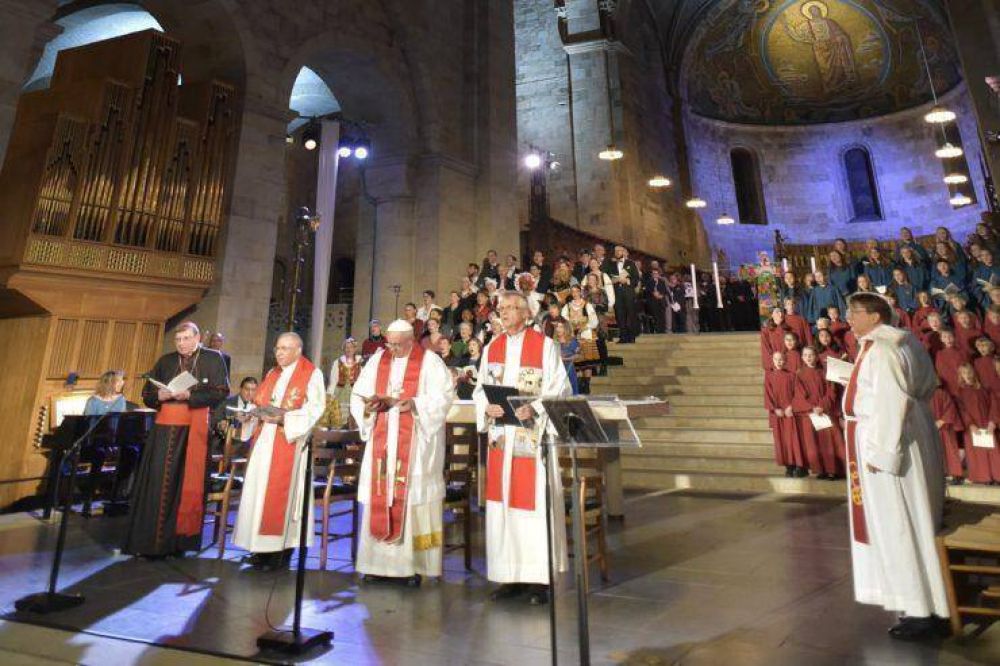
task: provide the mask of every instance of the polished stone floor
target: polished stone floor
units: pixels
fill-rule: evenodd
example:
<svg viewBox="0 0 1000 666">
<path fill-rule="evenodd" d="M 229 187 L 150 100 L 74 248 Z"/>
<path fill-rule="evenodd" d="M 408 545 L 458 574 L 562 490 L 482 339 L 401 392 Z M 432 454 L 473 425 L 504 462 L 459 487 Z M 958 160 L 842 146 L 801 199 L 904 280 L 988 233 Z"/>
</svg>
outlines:
<svg viewBox="0 0 1000 666">
<path fill-rule="evenodd" d="M 673 492 L 629 496 L 626 525 L 611 525 L 611 582 L 602 585 L 594 572 L 590 609 L 593 662 L 602 664 L 671 665 L 944 665 L 1000 663 L 1000 628 L 994 626 L 975 638 L 924 645 L 898 643 L 885 635 L 891 615 L 852 603 L 844 503 L 771 496 L 739 497 L 698 495 Z M 0 626 L 0 664 L 229 664 L 207 651 L 257 663 L 277 663 L 281 660 L 257 653 L 254 639 L 272 623 L 288 621 L 293 590 L 292 574 L 258 574 L 241 567 L 236 550 L 219 562 L 209 552 L 198 558 L 152 563 L 112 555 L 122 519 L 73 519 L 63 579 L 70 590 L 87 595 L 84 607 L 45 618 L 48 628 L 23 624 L 28 618 L 10 614 L 14 598 L 45 587 L 56 528 L 27 515 L 0 516 L 0 604 L 8 614 Z M 304 625 L 335 630 L 335 646 L 311 663 L 368 664 L 550 664 L 547 609 L 515 603 L 489 603 L 481 556 L 476 558 L 474 573 L 464 572 L 458 551 L 448 556 L 444 579 L 417 590 L 356 584 L 344 543 L 339 544 L 330 572 L 309 571 Z M 576 663 L 575 602 L 569 583 L 563 580 L 559 602 L 559 657 L 561 663 Z M 318 565 L 315 553 L 310 553 L 310 567 Z"/>
</svg>

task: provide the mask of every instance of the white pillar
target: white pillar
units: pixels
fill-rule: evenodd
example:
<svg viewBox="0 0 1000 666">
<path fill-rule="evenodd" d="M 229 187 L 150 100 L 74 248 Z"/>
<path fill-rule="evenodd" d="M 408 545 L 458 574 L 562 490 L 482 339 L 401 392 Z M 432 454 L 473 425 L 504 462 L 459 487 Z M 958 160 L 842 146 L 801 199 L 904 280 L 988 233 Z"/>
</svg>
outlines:
<svg viewBox="0 0 1000 666">
<path fill-rule="evenodd" d="M 322 346 L 325 327 L 325 316 L 329 286 L 334 226 L 339 158 L 338 151 L 339 147 L 340 127 L 339 122 L 330 120 L 322 120 L 317 181 L 317 196 L 315 213 L 320 217 L 320 225 L 315 235 L 314 246 L 313 296 L 309 342 L 309 351 L 312 361 L 317 367 L 321 367 L 322 359 Z"/>
</svg>

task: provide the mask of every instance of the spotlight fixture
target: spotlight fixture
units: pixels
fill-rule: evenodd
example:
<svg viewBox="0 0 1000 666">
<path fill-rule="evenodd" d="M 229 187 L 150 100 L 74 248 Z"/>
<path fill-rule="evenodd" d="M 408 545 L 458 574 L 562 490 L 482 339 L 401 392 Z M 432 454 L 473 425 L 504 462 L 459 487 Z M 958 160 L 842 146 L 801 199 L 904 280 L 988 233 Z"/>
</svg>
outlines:
<svg viewBox="0 0 1000 666">
<path fill-rule="evenodd" d="M 943 159 L 956 158 L 962 156 L 963 152 L 962 148 L 956 146 L 947 141 L 942 147 L 935 151 L 936 157 Z"/>
<path fill-rule="evenodd" d="M 291 134 L 287 134 L 289 135 L 286 135 L 286 144 L 289 145 L 293 145 L 295 142 L 294 138 Z"/>
<path fill-rule="evenodd" d="M 306 150 L 311 151 L 315 150 L 317 148 L 320 136 L 320 126 L 315 122 L 310 122 L 302 132 L 303 146 Z"/>
<path fill-rule="evenodd" d="M 963 193 L 957 193 L 949 199 L 949 203 L 954 207 L 961 207 L 966 206 L 972 203 L 972 199 Z"/>
<path fill-rule="evenodd" d="M 609 144 L 605 150 L 601 151 L 598 155 L 599 159 L 607 161 L 615 161 L 623 158 L 624 154 L 620 149 L 616 148 L 614 144 Z"/>
<path fill-rule="evenodd" d="M 338 156 L 341 158 L 347 158 L 352 155 L 352 151 L 351 147 L 345 145 L 341 145 L 338 149 Z"/>
<path fill-rule="evenodd" d="M 362 145 L 355 148 L 354 153 L 355 158 L 361 160 L 367 159 L 369 155 L 369 151 L 368 147 Z"/>
<path fill-rule="evenodd" d="M 542 157 L 536 152 L 531 152 L 524 157 L 524 165 L 529 169 L 534 170 L 539 168 L 542 164 Z"/>
<path fill-rule="evenodd" d="M 670 179 L 662 175 L 658 174 L 653 177 L 648 181 L 648 185 L 653 188 L 658 189 L 669 187 L 672 183 Z"/>
<path fill-rule="evenodd" d="M 956 118 L 956 113 L 942 106 L 935 106 L 924 116 L 924 120 L 928 123 L 933 124 L 941 124 L 951 122 Z"/>
<path fill-rule="evenodd" d="M 723 215 L 719 217 L 716 221 L 718 225 L 731 225 L 735 223 L 735 219 L 727 213 L 723 213 Z"/>
<path fill-rule="evenodd" d="M 688 208 L 695 209 L 705 208 L 707 206 L 707 202 L 699 197 L 695 196 L 687 200 L 685 204 Z"/>
<path fill-rule="evenodd" d="M 946 184 L 953 185 L 963 184 L 968 182 L 968 177 L 961 173 L 951 173 L 945 176 L 943 180 Z"/>
</svg>

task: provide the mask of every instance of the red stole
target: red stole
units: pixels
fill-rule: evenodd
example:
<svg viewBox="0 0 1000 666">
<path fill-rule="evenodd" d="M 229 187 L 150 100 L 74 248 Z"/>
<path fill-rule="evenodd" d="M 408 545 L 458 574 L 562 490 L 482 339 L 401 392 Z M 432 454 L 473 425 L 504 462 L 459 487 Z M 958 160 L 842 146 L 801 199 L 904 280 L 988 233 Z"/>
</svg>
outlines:
<svg viewBox="0 0 1000 666">
<path fill-rule="evenodd" d="M 846 390 L 844 405 L 844 414 L 848 417 L 846 426 L 847 436 L 848 474 L 850 488 L 851 509 L 854 541 L 868 545 L 869 541 L 864 512 L 863 495 L 858 464 L 856 436 L 857 423 L 855 419 L 854 404 L 856 396 L 858 377 L 861 365 L 873 343 L 871 340 L 866 340 L 854 366 L 852 374 Z"/>
<path fill-rule="evenodd" d="M 157 425 L 184 427 L 188 427 L 183 475 L 176 521 L 176 531 L 179 535 L 188 536 L 199 535 L 203 529 L 205 483 L 208 449 L 209 417 L 210 411 L 208 407 L 198 408 L 190 408 L 186 402 L 164 402 L 158 412 L 155 421 Z"/>
<path fill-rule="evenodd" d="M 509 489 L 507 504 L 510 508 L 532 511 L 535 509 L 536 467 L 537 462 L 535 457 L 512 456 Z M 503 502 L 503 484 L 504 452 L 503 447 L 492 445 L 488 448 L 487 466 L 486 501 Z M 535 368 L 541 376 L 543 368 L 543 355 L 545 336 L 536 330 L 529 328 L 524 331 L 519 368 Z M 502 365 L 506 364 L 507 335 L 502 335 L 492 341 L 488 348 L 487 361 L 490 365 Z M 504 377 L 502 371 L 498 377 Z M 505 446 L 514 444 L 505 442 Z"/>
<path fill-rule="evenodd" d="M 376 415 L 372 438 L 373 453 L 372 458 L 375 473 L 372 477 L 370 491 L 370 532 L 374 540 L 391 543 L 398 542 L 402 536 L 407 506 L 409 467 L 414 427 L 413 410 L 399 413 L 396 459 L 396 470 L 388 471 L 388 412 L 381 412 Z M 405 400 L 415 397 L 418 391 L 419 379 L 425 352 L 420 345 L 414 344 L 409 355 L 403 379 L 402 389 L 398 399 Z M 389 382 L 393 357 L 390 352 L 384 351 L 380 358 L 376 376 L 375 395 L 386 396 L 389 392 Z M 389 505 L 385 479 L 387 473 L 391 481 L 393 503 Z"/>
<path fill-rule="evenodd" d="M 264 504 L 259 531 L 260 535 L 279 536 L 284 534 L 293 466 L 295 459 L 295 446 L 287 441 L 283 426 L 279 425 L 275 431 Z M 300 357 L 285 390 L 280 407 L 288 411 L 300 409 L 306 401 L 308 384 L 315 367 L 307 358 Z M 281 368 L 274 368 L 268 372 L 261 385 L 255 401 L 258 406 L 272 406 L 272 395 L 282 372 Z M 263 427 L 263 423 L 255 435 L 254 442 Z"/>
</svg>

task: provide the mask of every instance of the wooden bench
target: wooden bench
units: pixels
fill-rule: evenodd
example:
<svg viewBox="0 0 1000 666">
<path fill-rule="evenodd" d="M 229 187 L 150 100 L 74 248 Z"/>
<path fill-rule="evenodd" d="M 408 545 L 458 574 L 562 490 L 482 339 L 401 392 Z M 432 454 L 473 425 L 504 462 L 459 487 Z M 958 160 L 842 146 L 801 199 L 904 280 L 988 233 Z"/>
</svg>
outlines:
<svg viewBox="0 0 1000 666">
<path fill-rule="evenodd" d="M 991 514 L 984 517 L 953 521 L 965 523 L 946 530 L 936 540 L 944 576 L 950 614 L 951 629 L 954 636 L 963 636 L 965 623 L 977 624 L 984 628 L 1000 619 L 1000 514 Z"/>
</svg>

